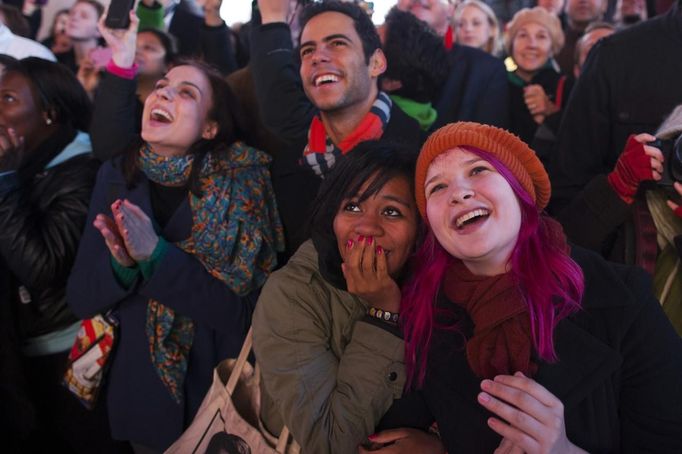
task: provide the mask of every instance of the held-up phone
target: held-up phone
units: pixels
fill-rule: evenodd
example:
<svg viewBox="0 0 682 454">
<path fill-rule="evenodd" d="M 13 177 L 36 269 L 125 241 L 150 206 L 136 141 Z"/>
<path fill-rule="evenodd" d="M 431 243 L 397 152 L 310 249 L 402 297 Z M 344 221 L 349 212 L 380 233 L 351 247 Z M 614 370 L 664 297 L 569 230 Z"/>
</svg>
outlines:
<svg viewBox="0 0 682 454">
<path fill-rule="evenodd" d="M 114 29 L 125 29 L 129 27 L 130 23 L 129 13 L 132 9 L 134 4 L 134 0 L 112 0 L 110 4 L 105 22 L 106 27 Z"/>
</svg>

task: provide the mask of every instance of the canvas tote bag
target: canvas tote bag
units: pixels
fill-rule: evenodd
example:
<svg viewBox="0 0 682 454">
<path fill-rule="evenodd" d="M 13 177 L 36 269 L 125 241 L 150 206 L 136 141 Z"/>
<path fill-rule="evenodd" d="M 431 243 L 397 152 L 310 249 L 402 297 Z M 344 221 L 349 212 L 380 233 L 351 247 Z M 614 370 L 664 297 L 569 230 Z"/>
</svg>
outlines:
<svg viewBox="0 0 682 454">
<path fill-rule="evenodd" d="M 166 450 L 166 454 L 299 454 L 300 448 L 296 442 L 290 439 L 288 427 L 284 427 L 278 439 L 271 435 L 261 426 L 259 417 L 260 403 L 260 376 L 257 364 L 255 369 L 246 361 L 252 347 L 252 329 L 249 330 L 238 358 L 224 360 L 214 369 L 213 382 L 192 423 L 175 443 Z"/>
</svg>

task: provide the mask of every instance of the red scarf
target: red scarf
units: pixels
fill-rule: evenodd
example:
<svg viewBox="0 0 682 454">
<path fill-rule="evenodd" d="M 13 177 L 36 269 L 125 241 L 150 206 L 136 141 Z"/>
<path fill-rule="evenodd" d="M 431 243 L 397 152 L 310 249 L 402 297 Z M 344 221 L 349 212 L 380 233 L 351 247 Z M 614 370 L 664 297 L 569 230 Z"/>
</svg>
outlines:
<svg viewBox="0 0 682 454">
<path fill-rule="evenodd" d="M 358 144 L 364 141 L 380 139 L 383 134 L 385 128 L 390 118 L 391 100 L 385 93 L 380 92 L 370 110 L 364 117 L 353 131 L 341 140 L 337 147 L 328 136 L 325 127 L 319 114 L 314 117 L 311 123 L 308 136 L 308 143 L 304 151 L 304 162 L 312 168 L 318 176 L 324 176 L 333 166 L 337 159 L 351 150 Z"/>
<path fill-rule="evenodd" d="M 457 260 L 447 269 L 443 283 L 443 291 L 450 301 L 464 308 L 474 323 L 474 335 L 467 342 L 466 350 L 468 363 L 473 371 L 478 377 L 491 379 L 500 374 L 512 374 L 520 370 L 527 376 L 533 376 L 538 367 L 531 359 L 533 348 L 529 315 L 527 305 L 516 283 L 510 273 L 491 277 L 473 275 L 461 261 Z"/>
<path fill-rule="evenodd" d="M 454 45 L 455 41 L 455 37 L 453 28 L 449 25 L 444 36 L 444 45 L 446 49 L 447 50 L 451 50 Z"/>
</svg>

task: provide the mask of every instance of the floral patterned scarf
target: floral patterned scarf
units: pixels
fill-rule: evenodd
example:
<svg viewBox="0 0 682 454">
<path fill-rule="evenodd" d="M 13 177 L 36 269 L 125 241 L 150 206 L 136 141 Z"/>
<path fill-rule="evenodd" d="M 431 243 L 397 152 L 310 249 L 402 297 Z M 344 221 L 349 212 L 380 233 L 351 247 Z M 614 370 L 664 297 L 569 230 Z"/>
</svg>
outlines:
<svg viewBox="0 0 682 454">
<path fill-rule="evenodd" d="M 264 153 L 237 141 L 228 148 L 208 154 L 203 161 L 200 175 L 201 197 L 189 194 L 193 221 L 191 236 L 175 245 L 197 257 L 211 275 L 222 281 L 238 295 L 243 296 L 262 285 L 276 265 L 276 253 L 284 249 L 284 237 L 267 166 L 271 159 Z M 194 321 L 151 299 L 148 304 L 146 327 L 152 362 L 162 380 L 175 400 L 179 403 L 183 400 L 183 384 L 194 333 Z M 140 168 L 150 180 L 160 184 L 178 184 L 187 183 L 195 156 L 167 157 L 156 155 L 146 144 L 140 151 L 138 162 Z"/>
</svg>

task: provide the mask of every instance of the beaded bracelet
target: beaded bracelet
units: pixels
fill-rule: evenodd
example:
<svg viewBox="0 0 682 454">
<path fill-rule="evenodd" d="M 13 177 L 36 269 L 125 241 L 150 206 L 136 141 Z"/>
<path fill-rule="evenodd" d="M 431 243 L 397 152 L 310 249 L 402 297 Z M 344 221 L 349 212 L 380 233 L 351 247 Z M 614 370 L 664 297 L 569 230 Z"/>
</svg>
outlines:
<svg viewBox="0 0 682 454">
<path fill-rule="evenodd" d="M 399 313 L 395 312 L 391 312 L 380 309 L 373 307 L 369 307 L 367 313 L 370 317 L 374 318 L 390 323 L 397 324 L 399 319 Z"/>
</svg>

